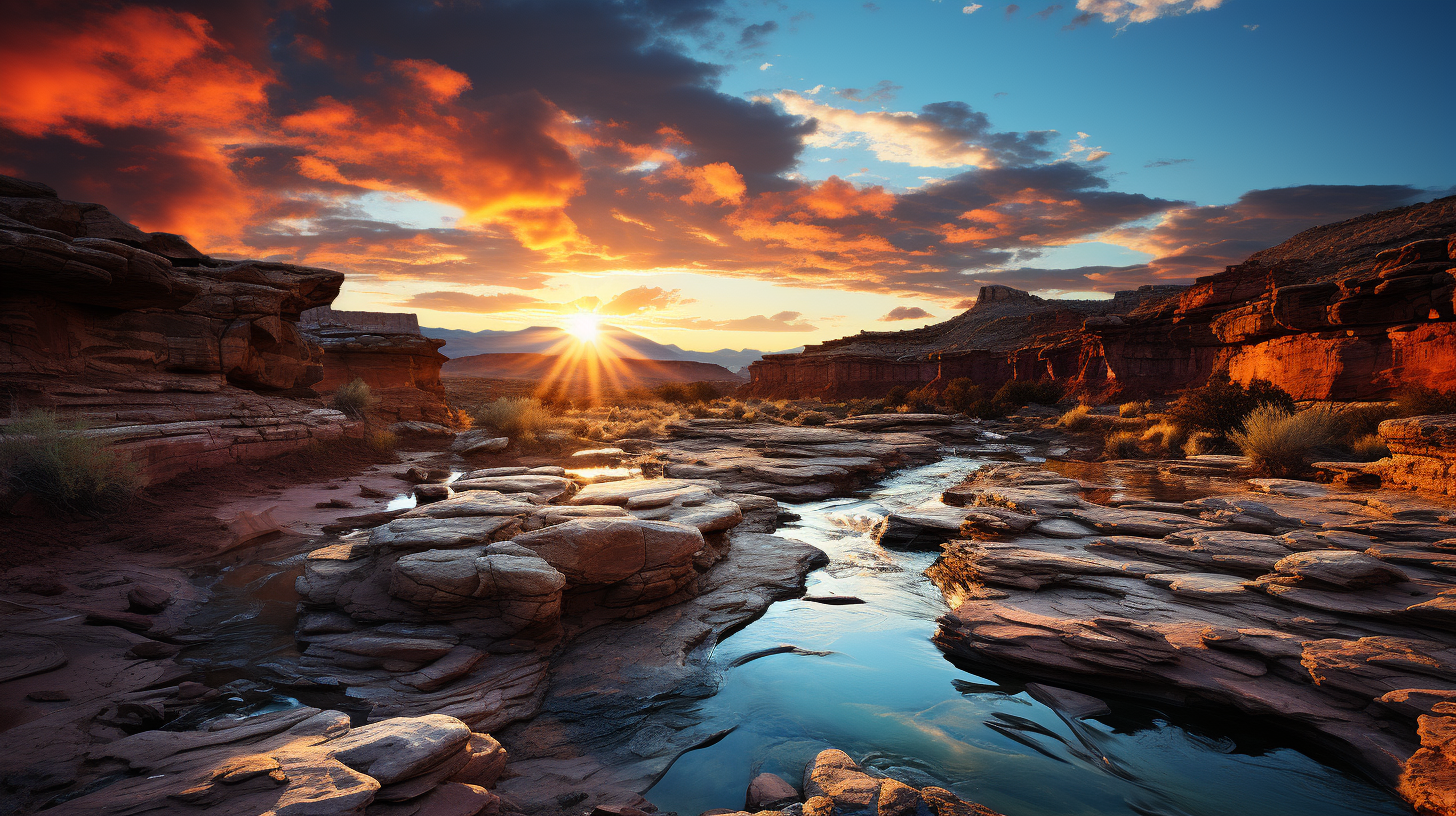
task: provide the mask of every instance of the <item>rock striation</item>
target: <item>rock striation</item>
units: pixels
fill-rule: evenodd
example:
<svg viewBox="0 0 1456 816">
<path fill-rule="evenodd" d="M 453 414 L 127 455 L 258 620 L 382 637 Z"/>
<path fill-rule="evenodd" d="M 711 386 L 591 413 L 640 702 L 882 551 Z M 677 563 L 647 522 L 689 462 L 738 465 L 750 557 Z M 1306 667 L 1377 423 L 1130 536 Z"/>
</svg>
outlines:
<svg viewBox="0 0 1456 816">
<path fill-rule="evenodd" d="M 345 311 L 323 306 L 306 311 L 300 315 L 300 328 L 323 352 L 323 377 L 311 387 L 321 395 L 327 396 L 340 386 L 359 378 L 369 385 L 376 403 L 368 409 L 371 416 L 387 422 L 449 422 L 450 414 L 440 379 L 441 369 L 447 359 L 439 350 L 446 341 L 422 336 L 415 314 Z"/>
<path fill-rule="evenodd" d="M 360 352 L 373 335 L 342 338 L 325 331 L 316 337 L 299 327 L 303 313 L 326 307 L 336 297 L 345 276 L 335 271 L 273 262 L 211 258 L 173 234 L 142 232 L 99 205 L 62 200 L 49 186 L 0 176 L 0 375 L 5 382 L 8 412 L 42 408 L 84 420 L 98 435 L 136 461 L 145 478 L 158 482 L 192 470 L 272 457 L 313 442 L 354 432 L 355 425 L 339 412 L 326 409 L 313 390 L 363 359 L 382 361 L 381 369 L 398 370 L 402 360 L 439 356 L 428 339 L 388 343 L 390 353 Z M 429 364 L 421 364 L 412 389 L 422 396 L 395 412 L 400 418 L 437 417 L 441 400 L 430 388 Z"/>
<path fill-rule="evenodd" d="M 931 511 L 887 519 L 880 541 L 886 546 L 942 544 L 942 555 L 928 572 L 950 603 L 934 641 L 947 653 L 975 665 L 1009 668 L 1049 683 L 1175 702 L 1233 707 L 1318 736 L 1416 803 L 1439 799 L 1441 781 L 1455 772 L 1446 743 L 1456 707 L 1456 617 L 1451 616 L 1456 580 L 1452 559 L 1456 520 L 1449 506 L 1406 493 L 1359 491 L 1290 480 L 1254 479 L 1241 490 L 1232 477 L 1220 480 L 1228 491 L 1185 502 L 1120 501 L 1116 506 L 1093 503 L 1098 487 L 1023 463 L 985 467 Z"/>
<path fill-rule="evenodd" d="M 1406 385 L 1446 388 L 1456 374 L 1456 242 L 1456 196 L 1311 229 L 1189 287 L 1150 286 L 1103 301 L 1049 301 L 1003 286 L 983 287 L 974 308 L 948 321 L 912 331 L 866 333 L 809 347 L 801 354 L 770 355 L 750 366 L 746 395 L 765 397 L 878 397 L 897 384 L 912 387 L 966 377 L 992 389 L 1009 380 L 1063 379 L 1096 391 L 1116 388 L 1126 394 L 1164 394 L 1205 383 L 1214 371 L 1226 368 L 1235 380 L 1268 379 L 1301 399 L 1357 399 L 1385 397 Z"/>
<path fill-rule="evenodd" d="M 1456 415 L 1438 415 L 1387 420 L 1379 425 L 1379 434 L 1390 452 L 1390 456 L 1364 467 L 1365 471 L 1377 475 L 1385 485 L 1415 489 L 1456 496 Z"/>
</svg>

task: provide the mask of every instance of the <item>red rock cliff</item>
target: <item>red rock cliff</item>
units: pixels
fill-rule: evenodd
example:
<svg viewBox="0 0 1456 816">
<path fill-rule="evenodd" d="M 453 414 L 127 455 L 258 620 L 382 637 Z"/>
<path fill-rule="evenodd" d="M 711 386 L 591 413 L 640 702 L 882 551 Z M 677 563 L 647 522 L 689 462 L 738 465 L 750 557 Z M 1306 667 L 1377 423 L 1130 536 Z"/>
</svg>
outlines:
<svg viewBox="0 0 1456 816">
<path fill-rule="evenodd" d="M 388 421 L 419 420 L 440 423 L 448 421 L 449 412 L 440 378 L 442 365 L 448 360 L 439 350 L 447 341 L 422 336 L 415 314 L 333 310 L 327 306 L 306 311 L 301 318 L 303 331 L 324 351 L 322 379 L 312 387 L 321 395 L 329 395 L 341 385 L 360 379 L 370 386 L 372 394 L 378 401 L 371 409 L 371 414 Z"/>
<path fill-rule="evenodd" d="M 156 482 L 193 469 L 278 455 L 315 439 L 344 435 L 353 427 L 341 414 L 324 408 L 307 388 L 324 377 L 323 350 L 298 329 L 300 312 L 332 302 L 345 276 L 340 272 L 278 263 L 213 260 L 174 235 L 142 232 L 98 205 L 64 201 L 46 186 L 0 176 L 0 381 L 5 397 L 0 418 L 37 406 L 84 418 L 104 437 L 138 461 L 145 475 Z"/>
<path fill-rule="evenodd" d="M 1312 229 L 1190 287 L 1146 287 L 1103 301 L 1051 301 L 1006 287 L 984 287 L 974 308 L 944 323 L 904 332 L 869 332 L 807 348 L 801 355 L 770 355 L 750 366 L 749 397 L 879 397 L 895 385 L 915 386 L 962 377 L 993 388 L 1008 380 L 1061 379 L 1095 390 L 1116 388 L 1125 394 L 1166 394 L 1204 383 L 1215 370 L 1225 368 L 1239 381 L 1268 378 L 1301 399 L 1362 399 L 1388 396 L 1408 384 L 1450 389 L 1456 381 L 1456 321 L 1452 312 L 1456 285 L 1456 196 Z"/>
</svg>

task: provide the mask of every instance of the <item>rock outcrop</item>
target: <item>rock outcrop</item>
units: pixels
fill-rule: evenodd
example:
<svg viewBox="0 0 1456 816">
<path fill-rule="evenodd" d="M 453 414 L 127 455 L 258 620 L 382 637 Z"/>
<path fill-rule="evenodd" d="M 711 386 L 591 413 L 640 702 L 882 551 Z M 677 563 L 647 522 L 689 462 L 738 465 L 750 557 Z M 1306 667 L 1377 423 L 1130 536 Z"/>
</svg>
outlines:
<svg viewBox="0 0 1456 816">
<path fill-rule="evenodd" d="M 323 377 L 311 387 L 320 395 L 329 396 L 340 386 L 361 378 L 369 386 L 376 401 L 369 409 L 370 415 L 387 422 L 416 421 L 443 423 L 451 419 L 440 378 L 441 368 L 447 359 L 439 350 L 446 341 L 422 336 L 415 314 L 345 311 L 319 306 L 302 313 L 300 320 L 302 331 L 323 350 Z"/>
<path fill-rule="evenodd" d="M 1358 399 L 1384 397 L 1409 384 L 1446 388 L 1456 376 L 1456 242 L 1456 196 L 1311 229 L 1189 287 L 1144 287 L 1135 292 L 1119 292 L 1111 301 L 1046 301 L 1006 287 L 983 287 L 975 307 L 950 321 L 910 331 L 866 333 L 809 347 L 799 355 L 769 355 L 751 366 L 746 395 L 765 397 L 849 397 L 881 395 L 894 385 L 916 386 L 965 377 L 992 389 L 1009 380 L 1060 379 L 1094 390 L 1118 389 L 1125 394 L 1164 394 L 1205 383 L 1214 371 L 1226 368 L 1235 380 L 1268 379 L 1301 399 Z"/>
<path fill-rule="evenodd" d="M 136 461 L 144 478 L 158 482 L 192 470 L 272 457 L 317 441 L 354 433 L 357 425 L 324 405 L 313 388 L 328 391 L 338 381 L 359 376 L 380 384 L 382 419 L 443 420 L 437 342 L 420 336 L 411 315 L 384 316 L 401 323 L 400 331 L 377 333 L 316 324 L 314 334 L 300 328 L 302 313 L 326 314 L 344 279 L 343 273 L 291 264 L 210 258 L 176 235 L 143 232 L 96 204 L 65 201 L 45 185 L 0 176 L 0 369 L 6 400 L 0 411 L 15 413 L 39 407 L 85 421 L 91 431 Z"/>
<path fill-rule="evenodd" d="M 1366 466 L 1365 470 L 1379 476 L 1382 484 L 1456 496 L 1456 415 L 1414 417 L 1388 420 L 1379 425 L 1379 434 L 1390 452 L 1390 456 Z"/>
<path fill-rule="evenodd" d="M 1451 557 L 1456 525 L 1450 506 L 1391 491 L 1370 492 L 1278 479 L 1250 479 L 1249 487 L 1180 503 L 1129 500 L 1111 507 L 1086 500 L 1083 483 L 1031 465 L 1007 464 L 984 469 L 965 485 L 947 492 L 928 522 L 908 513 L 898 526 L 918 526 L 944 550 L 929 572 L 952 606 L 934 640 L 944 651 L 973 664 L 1009 668 L 1047 682 L 1171 701 L 1234 707 L 1319 736 L 1415 803 L 1439 800 L 1437 786 L 1456 772 L 1447 746 L 1456 696 L 1456 580 Z M 891 518 L 880 541 L 888 547 L 906 542 Z M 1445 806 L 1426 812 L 1455 813 Z"/>
</svg>

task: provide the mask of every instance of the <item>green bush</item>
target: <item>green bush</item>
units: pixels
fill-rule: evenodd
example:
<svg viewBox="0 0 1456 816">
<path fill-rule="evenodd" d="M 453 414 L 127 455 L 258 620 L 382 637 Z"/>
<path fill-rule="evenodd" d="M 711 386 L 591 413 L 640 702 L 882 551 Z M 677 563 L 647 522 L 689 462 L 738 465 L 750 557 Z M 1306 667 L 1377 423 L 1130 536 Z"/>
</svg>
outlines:
<svg viewBox="0 0 1456 816">
<path fill-rule="evenodd" d="M 1309 453 L 1315 449 L 1332 443 L 1339 428 L 1339 410 L 1327 405 L 1319 405 L 1302 412 L 1294 413 L 1280 406 L 1266 403 L 1256 408 L 1246 417 L 1241 430 L 1231 431 L 1228 436 L 1260 471 L 1276 477 L 1291 477 L 1303 474 Z"/>
<path fill-rule="evenodd" d="M 1215 374 L 1205 386 L 1185 391 L 1167 412 L 1174 423 L 1184 428 L 1209 430 L 1225 436 L 1240 427 L 1246 417 L 1257 408 L 1264 405 L 1272 405 L 1292 414 L 1295 408 L 1295 401 L 1291 395 L 1267 381 L 1259 379 L 1252 380 L 1247 386 L 1231 381 L 1225 371 Z"/>
<path fill-rule="evenodd" d="M 1029 404 L 1054 405 L 1061 400 L 1064 394 L 1064 388 L 1054 380 L 1024 381 L 1012 380 L 1005 383 L 997 392 L 991 400 L 1007 412 L 1019 409 Z"/>
<path fill-rule="evenodd" d="M 86 435 L 87 425 L 82 421 L 63 422 L 51 411 L 36 410 L 20 415 L 0 431 L 0 471 L 8 483 L 20 492 L 29 492 L 61 511 L 96 514 L 120 508 L 140 485 L 135 464 L 125 459 L 96 439 Z"/>
<path fill-rule="evenodd" d="M 898 385 L 891 388 L 887 393 L 883 399 L 883 407 L 886 409 L 892 409 L 907 404 L 908 397 L 911 391 L 909 387 L 902 385 Z"/>
<path fill-rule="evenodd" d="M 939 396 L 927 385 L 908 392 L 905 399 L 904 406 L 915 412 L 926 412 L 933 411 L 939 401 Z"/>
<path fill-rule="evenodd" d="M 1427 387 L 1413 386 L 1405 389 L 1396 396 L 1401 416 L 1419 416 L 1456 413 L 1456 388 L 1443 392 Z"/>
<path fill-rule="evenodd" d="M 983 390 L 969 378 L 962 377 L 950 380 L 943 391 L 941 397 L 942 403 L 954 411 L 962 413 L 970 413 L 973 406 L 986 400 Z"/>
<path fill-rule="evenodd" d="M 370 386 L 359 377 L 351 382 L 340 386 L 336 389 L 333 400 L 333 407 L 354 419 L 363 419 L 369 409 L 376 401 L 371 392 Z"/>
<path fill-rule="evenodd" d="M 558 424 L 558 419 L 535 398 L 521 397 L 505 397 L 477 406 L 471 413 L 475 425 L 488 427 L 495 432 L 519 442 L 533 442 L 539 433 L 552 429 Z"/>
</svg>

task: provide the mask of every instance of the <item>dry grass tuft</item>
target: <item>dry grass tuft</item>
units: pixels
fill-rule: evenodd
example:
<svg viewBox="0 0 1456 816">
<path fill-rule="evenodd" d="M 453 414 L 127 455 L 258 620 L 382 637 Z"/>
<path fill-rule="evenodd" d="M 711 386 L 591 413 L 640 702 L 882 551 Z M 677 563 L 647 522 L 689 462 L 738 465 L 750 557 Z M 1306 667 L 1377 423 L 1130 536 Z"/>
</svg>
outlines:
<svg viewBox="0 0 1456 816">
<path fill-rule="evenodd" d="M 1242 430 L 1232 431 L 1229 436 L 1258 469 L 1275 477 L 1292 477 L 1304 473 L 1308 454 L 1316 448 L 1333 443 L 1340 427 L 1339 409 L 1326 405 L 1318 405 L 1299 413 L 1293 413 L 1278 405 L 1263 405 L 1250 412 L 1244 421 Z"/>
<path fill-rule="evenodd" d="M 0 474 L 17 491 L 32 493 L 60 511 L 93 514 L 101 514 L 119 509 L 140 485 L 136 466 L 95 438 L 86 435 L 87 425 L 81 421 L 63 422 L 51 411 L 33 410 L 20 416 L 0 430 Z"/>
</svg>

